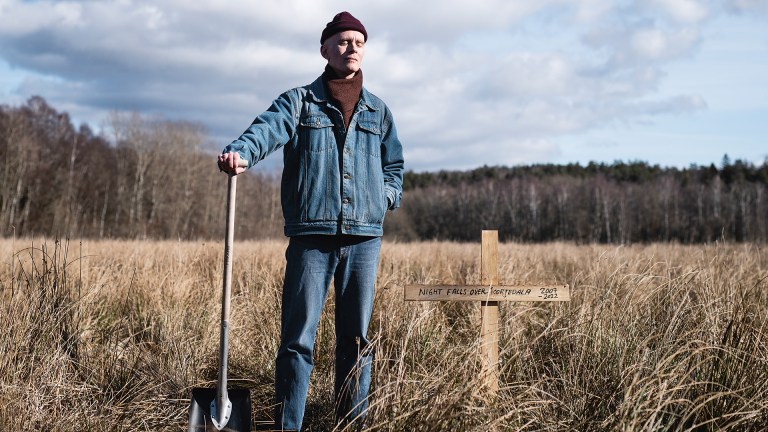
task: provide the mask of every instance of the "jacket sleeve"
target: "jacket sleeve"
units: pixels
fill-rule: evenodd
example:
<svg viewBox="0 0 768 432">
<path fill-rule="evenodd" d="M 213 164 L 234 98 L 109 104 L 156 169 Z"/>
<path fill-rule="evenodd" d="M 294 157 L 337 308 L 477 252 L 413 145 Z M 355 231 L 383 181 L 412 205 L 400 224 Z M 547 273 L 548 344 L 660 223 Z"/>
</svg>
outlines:
<svg viewBox="0 0 768 432">
<path fill-rule="evenodd" d="M 398 138 L 396 129 L 391 112 L 385 106 L 385 111 L 381 149 L 381 158 L 386 192 L 390 211 L 399 208 L 402 197 L 402 188 L 403 180 L 404 162 L 401 143 Z"/>
<path fill-rule="evenodd" d="M 222 153 L 233 152 L 239 153 L 240 157 L 249 161 L 248 167 L 250 168 L 276 150 L 287 144 L 296 132 L 298 122 L 297 117 L 297 97 L 291 93 L 296 90 L 291 90 L 283 94 L 274 101 L 268 109 L 256 117 L 250 126 L 236 139 L 224 148 Z"/>
</svg>

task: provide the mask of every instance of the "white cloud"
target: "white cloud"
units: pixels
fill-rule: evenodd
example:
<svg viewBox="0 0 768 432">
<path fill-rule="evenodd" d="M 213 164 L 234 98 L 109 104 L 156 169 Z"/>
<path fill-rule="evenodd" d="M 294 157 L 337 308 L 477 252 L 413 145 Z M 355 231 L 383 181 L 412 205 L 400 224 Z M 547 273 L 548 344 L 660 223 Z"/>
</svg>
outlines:
<svg viewBox="0 0 768 432">
<path fill-rule="evenodd" d="M 635 59 L 642 61 L 670 60 L 688 54 L 699 39 L 699 34 L 695 29 L 689 28 L 684 28 L 671 31 L 666 31 L 656 28 L 644 28 L 636 31 L 631 37 L 629 46 L 631 49 L 631 56 Z"/>
<path fill-rule="evenodd" d="M 728 0 L 727 2 L 729 7 L 736 11 L 741 12 L 755 12 L 768 13 L 768 0 Z"/>
<path fill-rule="evenodd" d="M 695 0 L 648 0 L 649 5 L 658 8 L 669 17 L 677 21 L 690 24 L 699 22 L 706 18 L 709 14 L 709 10 L 706 6 Z"/>
<path fill-rule="evenodd" d="M 574 15 L 577 21 L 588 23 L 597 21 L 602 18 L 608 15 L 616 6 L 615 2 L 612 0 L 582 0 L 576 3 L 576 11 Z"/>
</svg>

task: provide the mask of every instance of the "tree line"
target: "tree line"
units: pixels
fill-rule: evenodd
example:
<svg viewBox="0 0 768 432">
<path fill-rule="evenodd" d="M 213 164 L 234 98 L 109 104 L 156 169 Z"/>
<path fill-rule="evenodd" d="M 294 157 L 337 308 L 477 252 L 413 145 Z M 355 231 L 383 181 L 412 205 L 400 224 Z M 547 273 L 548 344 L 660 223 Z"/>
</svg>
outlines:
<svg viewBox="0 0 768 432">
<path fill-rule="evenodd" d="M 762 242 L 768 241 L 768 163 L 758 167 L 742 161 L 730 162 L 726 155 L 721 166 L 692 166 L 686 169 L 662 168 L 642 162 L 562 166 L 548 165 L 517 167 L 484 167 L 473 171 L 409 174 L 408 210 L 412 218 L 414 235 L 419 238 L 470 240 L 482 229 L 498 229 L 502 239 L 526 242 L 560 240 L 580 242 L 622 243 L 668 241 L 695 243 L 719 241 Z"/>
<path fill-rule="evenodd" d="M 560 241 L 619 243 L 666 241 L 690 243 L 719 241 L 768 242 L 768 161 L 759 166 L 724 156 L 719 166 L 662 167 L 642 162 L 626 162 L 555 165 L 547 164 L 511 167 L 483 167 L 469 171 L 405 172 L 403 207 L 386 217 L 385 236 L 405 241 L 434 239 L 476 242 L 481 229 L 498 229 L 502 240 L 529 242 Z M 226 177 L 216 170 L 213 147 L 200 124 L 139 116 L 135 113 L 112 112 L 97 135 L 86 125 L 74 126 L 68 114 L 54 109 L 41 97 L 33 97 L 20 107 L 0 106 L 0 234 L 22 236 L 36 235 L 90 238 L 147 238 L 214 239 L 223 236 Z M 283 236 L 278 175 L 248 172 L 239 182 L 237 236 L 244 239 Z"/>
<path fill-rule="evenodd" d="M 0 231 L 3 235 L 102 238 L 165 238 L 196 239 L 215 238 L 223 236 L 226 199 L 226 177 L 216 169 L 214 153 L 206 150 L 207 134 L 199 124 L 144 117 L 134 113 L 112 112 L 105 121 L 102 133 L 96 135 L 86 124 L 75 128 L 67 113 L 56 112 L 42 97 L 32 97 L 21 107 L 0 106 Z M 279 211 L 279 185 L 265 175 L 245 175 L 240 183 L 244 189 L 258 190 L 258 199 L 251 194 L 241 193 L 238 197 L 238 216 L 242 218 L 258 218 L 259 223 L 240 223 L 237 235 L 246 238 L 265 237 L 281 231 L 282 223 Z"/>
</svg>

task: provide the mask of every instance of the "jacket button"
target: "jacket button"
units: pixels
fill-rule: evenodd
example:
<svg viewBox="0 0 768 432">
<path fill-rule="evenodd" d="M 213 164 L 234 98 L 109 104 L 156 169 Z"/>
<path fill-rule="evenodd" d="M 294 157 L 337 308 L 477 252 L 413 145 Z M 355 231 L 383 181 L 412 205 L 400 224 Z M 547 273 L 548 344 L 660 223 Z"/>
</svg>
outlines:
<svg viewBox="0 0 768 432">
<path fill-rule="evenodd" d="M 344 179 L 350 179 L 351 177 L 351 175 L 347 173 L 344 174 Z"/>
<path fill-rule="evenodd" d="M 349 203 L 349 199 L 348 198 L 344 198 L 343 201 L 344 204 L 348 204 Z"/>
<path fill-rule="evenodd" d="M 351 228 L 351 226 L 350 225 L 346 225 L 345 228 L 346 230 L 350 230 Z"/>
</svg>

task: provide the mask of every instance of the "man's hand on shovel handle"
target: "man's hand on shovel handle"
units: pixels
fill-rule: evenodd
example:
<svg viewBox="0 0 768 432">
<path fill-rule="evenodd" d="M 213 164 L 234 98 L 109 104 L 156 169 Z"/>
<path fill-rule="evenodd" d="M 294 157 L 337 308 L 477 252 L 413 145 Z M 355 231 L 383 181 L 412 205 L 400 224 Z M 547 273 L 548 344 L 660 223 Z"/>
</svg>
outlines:
<svg viewBox="0 0 768 432">
<path fill-rule="evenodd" d="M 237 175 L 246 171 L 248 165 L 247 161 L 240 159 L 239 154 L 235 152 L 231 152 L 229 153 L 225 153 L 218 156 L 218 165 L 220 170 L 230 175 Z"/>
</svg>

